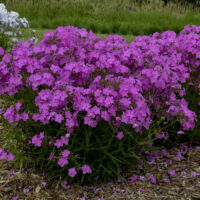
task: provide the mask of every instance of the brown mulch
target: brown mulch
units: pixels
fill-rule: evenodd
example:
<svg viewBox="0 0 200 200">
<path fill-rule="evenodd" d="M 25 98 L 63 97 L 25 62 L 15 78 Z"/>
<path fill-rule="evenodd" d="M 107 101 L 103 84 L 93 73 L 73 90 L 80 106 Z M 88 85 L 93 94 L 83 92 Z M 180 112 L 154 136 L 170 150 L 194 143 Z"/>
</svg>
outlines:
<svg viewBox="0 0 200 200">
<path fill-rule="evenodd" d="M 100 199 L 109 200 L 119 200 L 134 199 L 148 200 L 159 199 L 166 200 L 170 199 L 185 200 L 200 200 L 200 187 L 198 187 L 200 183 L 200 175 L 194 177 L 190 176 L 192 172 L 200 173 L 200 148 L 196 147 L 189 151 L 183 160 L 174 159 L 176 154 L 170 154 L 168 157 L 160 159 L 155 166 L 147 167 L 142 174 L 150 173 L 157 177 L 157 184 L 153 184 L 150 180 L 144 181 L 136 180 L 136 182 L 132 184 L 125 179 L 117 182 L 112 182 L 94 187 L 90 186 L 65 185 L 62 181 L 51 182 L 45 181 L 41 174 L 33 173 L 31 169 L 28 169 L 22 172 L 20 170 L 13 172 L 12 164 L 5 161 L 0 161 L 0 200 L 8 200 L 17 196 L 19 200 L 46 200 L 50 199 L 63 200 L 96 200 Z M 169 169 L 173 169 L 177 172 L 175 176 L 171 177 L 168 174 Z M 168 166 L 161 164 L 170 161 L 168 160 L 173 160 L 172 165 Z M 167 178 L 170 182 L 168 183 L 164 183 L 163 178 Z M 134 172 L 129 173 L 134 175 Z"/>
</svg>

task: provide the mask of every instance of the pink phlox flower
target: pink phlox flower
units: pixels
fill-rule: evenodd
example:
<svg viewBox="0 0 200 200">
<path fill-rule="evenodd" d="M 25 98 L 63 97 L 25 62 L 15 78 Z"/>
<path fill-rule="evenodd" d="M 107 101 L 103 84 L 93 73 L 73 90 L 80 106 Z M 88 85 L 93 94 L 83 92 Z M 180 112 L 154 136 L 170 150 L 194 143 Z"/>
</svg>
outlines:
<svg viewBox="0 0 200 200">
<path fill-rule="evenodd" d="M 0 160 L 3 159 L 7 159 L 7 153 L 3 151 L 4 152 L 0 153 Z"/>
<path fill-rule="evenodd" d="M 154 177 L 151 177 L 151 182 L 154 184 L 158 183 L 157 182 L 156 177 L 152 176 Z"/>
<path fill-rule="evenodd" d="M 40 135 L 35 135 L 32 139 L 32 144 L 34 144 L 36 146 L 40 147 L 42 143 L 42 141 L 44 138 L 44 132 L 41 132 Z"/>
<path fill-rule="evenodd" d="M 117 133 L 117 137 L 120 141 L 124 136 L 123 132 L 119 132 Z"/>
<path fill-rule="evenodd" d="M 134 182 L 135 184 L 136 179 L 137 181 L 138 176 L 134 174 L 135 175 L 132 175 L 129 181 L 129 183 L 133 184 Z"/>
<path fill-rule="evenodd" d="M 73 178 L 74 177 L 75 177 L 77 173 L 75 168 L 70 168 L 68 171 L 68 175 Z"/>
<path fill-rule="evenodd" d="M 43 139 L 44 139 L 44 132 L 41 132 L 40 134 L 40 138 Z"/>
<path fill-rule="evenodd" d="M 62 167 L 63 167 L 68 164 L 68 160 L 66 158 L 60 157 L 58 161 L 58 165 Z"/>
<path fill-rule="evenodd" d="M 16 110 L 19 111 L 22 105 L 22 103 L 21 102 L 17 102 L 15 105 Z"/>
<path fill-rule="evenodd" d="M 127 190 L 123 189 L 122 188 L 121 193 L 125 193 L 126 191 Z"/>
<path fill-rule="evenodd" d="M 191 172 L 191 177 L 196 177 L 200 175 L 200 173 L 194 172 L 195 171 Z"/>
<path fill-rule="evenodd" d="M 85 165 L 83 165 L 82 168 L 82 172 L 83 174 L 87 174 L 88 172 L 88 174 L 92 173 L 92 171 L 90 167 L 91 166 Z"/>
<path fill-rule="evenodd" d="M 68 150 L 64 150 L 62 153 L 62 157 L 66 158 L 67 159 L 70 154 L 70 151 Z"/>
<path fill-rule="evenodd" d="M 61 123 L 64 119 L 64 117 L 60 114 L 55 114 L 55 121 L 59 123 Z"/>
<path fill-rule="evenodd" d="M 54 142 L 54 147 L 55 145 L 58 149 L 59 148 L 63 146 L 63 143 L 61 139 L 57 139 L 55 143 Z"/>
<path fill-rule="evenodd" d="M 176 171 L 172 169 L 171 171 L 170 169 L 168 173 L 170 176 L 174 176 L 176 173 Z"/>
<path fill-rule="evenodd" d="M 4 116 L 4 118 L 8 120 L 8 121 L 12 123 L 13 122 L 15 121 L 15 113 L 14 106 L 13 105 L 9 107 L 6 111 L 3 116 Z"/>
<path fill-rule="evenodd" d="M 175 158 L 177 158 L 181 160 L 185 159 L 184 158 L 180 152 L 178 152 Z"/>
<path fill-rule="evenodd" d="M 139 192 L 144 192 L 144 189 L 140 188 L 139 189 L 138 188 Z"/>
<path fill-rule="evenodd" d="M 162 180 L 166 183 L 169 183 L 169 180 L 165 178 L 165 179 Z"/>
<path fill-rule="evenodd" d="M 146 180 L 145 176 L 139 176 L 139 180 L 144 181 L 142 182 L 146 181 Z"/>
<path fill-rule="evenodd" d="M 42 182 L 42 186 L 45 187 L 48 185 L 46 182 Z"/>
<path fill-rule="evenodd" d="M 23 193 L 28 193 L 30 190 L 29 186 L 28 188 L 23 189 Z"/>
<path fill-rule="evenodd" d="M 61 140 L 63 144 L 68 145 L 69 141 L 68 137 L 66 136 L 61 136 Z"/>
<path fill-rule="evenodd" d="M 10 161 L 14 160 L 15 156 L 11 153 L 7 154 L 7 158 L 9 162 Z"/>
</svg>

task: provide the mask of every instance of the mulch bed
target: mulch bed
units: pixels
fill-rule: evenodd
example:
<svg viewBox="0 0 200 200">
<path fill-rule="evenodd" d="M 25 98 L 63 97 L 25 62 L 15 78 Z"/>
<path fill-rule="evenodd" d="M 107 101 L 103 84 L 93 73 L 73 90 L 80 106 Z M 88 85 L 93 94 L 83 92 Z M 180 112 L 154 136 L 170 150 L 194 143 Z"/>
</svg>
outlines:
<svg viewBox="0 0 200 200">
<path fill-rule="evenodd" d="M 113 200 L 139 199 L 143 200 L 158 199 L 166 200 L 170 199 L 185 200 L 200 200 L 200 147 L 195 147 L 182 154 L 185 158 L 182 160 L 177 159 L 176 154 L 178 149 L 169 150 L 169 156 L 158 158 L 156 164 L 152 164 L 148 167 L 144 168 L 138 175 L 144 175 L 151 172 L 157 179 L 157 183 L 153 184 L 148 178 L 146 181 L 138 180 L 131 184 L 127 179 L 123 179 L 94 187 L 88 186 L 68 185 L 62 181 L 49 182 L 43 178 L 41 174 L 34 173 L 32 169 L 19 170 L 13 171 L 13 167 L 12 164 L 5 161 L 0 161 L 0 199 L 3 200 L 15 199 L 12 197 L 18 197 L 17 200 L 46 200 L 50 199 L 63 200 Z M 169 169 L 173 169 L 177 172 L 172 178 L 169 174 Z M 126 174 L 130 176 L 139 172 L 131 171 Z M 169 180 L 169 184 L 163 181 L 165 178 Z M 172 165 L 167 165 L 170 161 L 172 161 Z"/>
</svg>

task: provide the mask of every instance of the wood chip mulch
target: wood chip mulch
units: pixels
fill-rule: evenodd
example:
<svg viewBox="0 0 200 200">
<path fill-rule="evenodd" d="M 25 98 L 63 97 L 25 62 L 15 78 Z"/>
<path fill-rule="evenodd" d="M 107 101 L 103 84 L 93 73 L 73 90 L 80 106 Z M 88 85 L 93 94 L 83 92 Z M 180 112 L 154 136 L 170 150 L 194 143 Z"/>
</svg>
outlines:
<svg viewBox="0 0 200 200">
<path fill-rule="evenodd" d="M 122 200 L 131 199 L 148 200 L 159 199 L 166 200 L 170 199 L 185 200 L 200 200 L 200 147 L 196 147 L 186 153 L 185 151 L 184 159 L 180 160 L 176 159 L 175 150 L 169 151 L 169 155 L 157 160 L 156 164 L 146 167 L 140 175 L 144 175 L 148 173 L 153 174 L 156 178 L 157 183 L 153 184 L 147 177 L 146 181 L 136 180 L 132 185 L 127 179 L 123 179 L 94 187 L 90 186 L 86 186 L 68 185 L 60 181 L 50 183 L 43 178 L 41 174 L 34 173 L 30 168 L 23 171 L 18 170 L 14 171 L 12 164 L 5 161 L 0 161 L 0 200 L 7 200 L 14 199 L 21 200 L 48 200 L 52 199 L 61 200 Z M 172 178 L 168 173 L 170 169 L 173 169 L 177 172 Z M 168 179 L 170 183 L 165 183 L 163 179 Z M 171 165 L 167 165 L 170 160 L 174 161 Z M 138 173 L 131 171 L 129 175 Z"/>
</svg>

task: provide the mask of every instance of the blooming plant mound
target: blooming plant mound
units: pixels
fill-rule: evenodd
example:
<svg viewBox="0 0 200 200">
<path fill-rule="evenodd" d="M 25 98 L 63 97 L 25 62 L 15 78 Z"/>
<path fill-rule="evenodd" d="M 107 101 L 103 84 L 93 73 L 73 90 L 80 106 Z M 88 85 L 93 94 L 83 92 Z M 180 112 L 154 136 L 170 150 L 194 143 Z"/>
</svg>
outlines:
<svg viewBox="0 0 200 200">
<path fill-rule="evenodd" d="M 85 30 L 69 26 L 67 27 L 58 27 L 53 33 L 48 31 L 38 45 L 34 44 L 32 40 L 16 44 L 13 48 L 11 54 L 4 52 L 0 64 L 0 94 L 15 102 L 3 112 L 3 116 L 9 123 L 14 123 L 16 128 L 12 131 L 11 135 L 18 145 L 12 152 L 15 156 L 16 161 L 24 160 L 31 163 L 50 174 L 51 177 L 68 177 L 70 181 L 76 181 L 80 183 L 93 181 L 99 179 L 104 181 L 111 177 L 118 177 L 121 171 L 134 166 L 140 159 L 140 153 L 151 148 L 148 144 L 156 139 L 166 139 L 171 135 L 175 135 L 172 131 L 181 133 L 185 131 L 194 129 L 198 116 L 195 112 L 188 107 L 189 98 L 187 94 L 189 85 L 195 84 L 194 89 L 199 90 L 199 51 L 200 27 L 188 26 L 178 35 L 171 31 L 166 31 L 161 34 L 157 33 L 150 36 L 139 36 L 129 45 L 121 36 L 111 35 L 104 40 Z M 195 101 L 192 106 L 197 106 Z"/>
<path fill-rule="evenodd" d="M 9 44 L 12 44 L 17 42 L 19 38 L 22 38 L 22 35 L 20 31 L 21 28 L 28 28 L 29 26 L 29 24 L 26 18 L 19 18 L 19 14 L 16 12 L 12 11 L 8 12 L 4 4 L 2 3 L 0 3 L 0 30 L 1 40 L 0 42 L 3 43 L 2 38 L 4 38 L 5 42 L 9 42 Z"/>
</svg>

